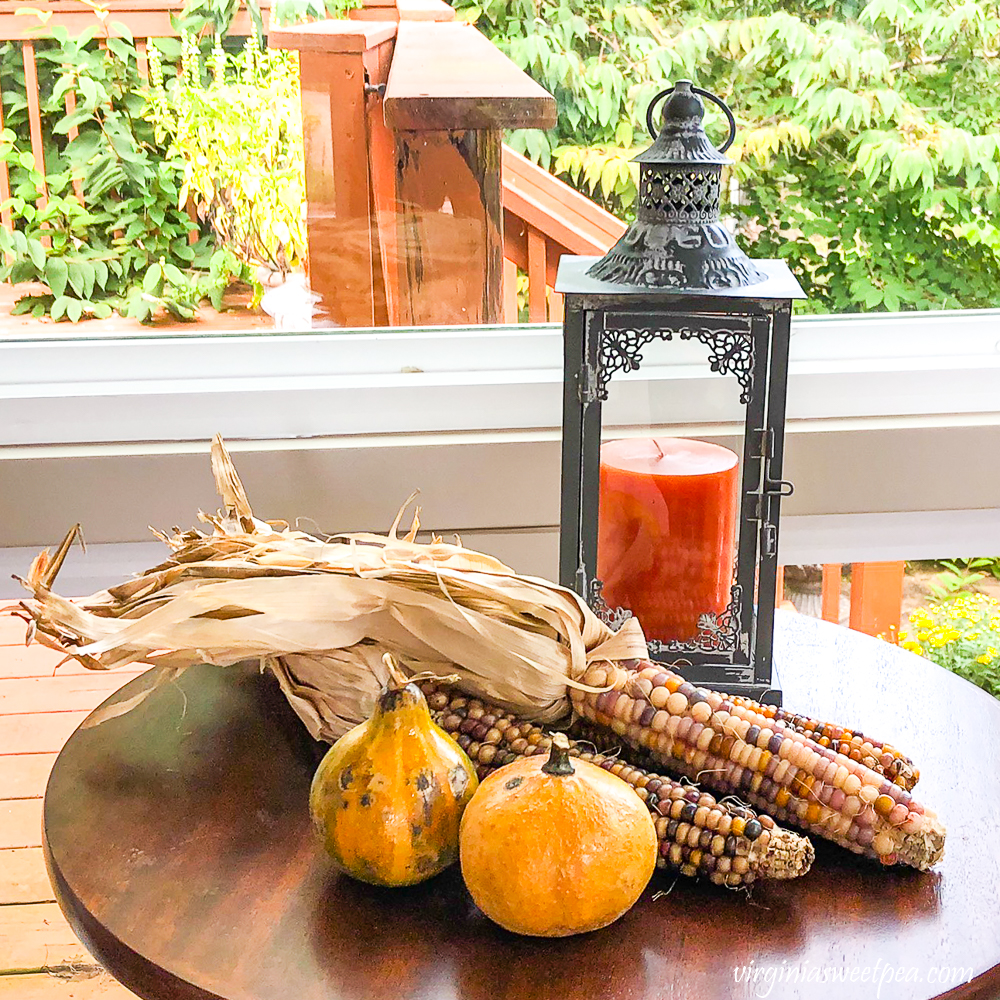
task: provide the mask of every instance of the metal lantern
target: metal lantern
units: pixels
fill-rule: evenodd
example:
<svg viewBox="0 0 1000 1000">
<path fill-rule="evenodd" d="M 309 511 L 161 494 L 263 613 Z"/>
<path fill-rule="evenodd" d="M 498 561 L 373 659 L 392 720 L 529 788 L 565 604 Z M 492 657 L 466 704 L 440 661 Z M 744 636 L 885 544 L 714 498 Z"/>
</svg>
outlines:
<svg viewBox="0 0 1000 1000">
<path fill-rule="evenodd" d="M 655 142 L 636 158 L 641 172 L 636 220 L 603 259 L 562 257 L 555 290 L 565 294 L 560 580 L 585 598 L 613 628 L 635 611 L 654 659 L 677 667 L 689 681 L 775 702 L 781 700 L 771 669 L 780 498 L 791 494 L 791 484 L 781 480 L 791 300 L 805 296 L 787 266 L 781 260 L 750 260 L 719 218 L 722 169 L 730 161 L 723 155 L 735 136 L 735 119 L 722 100 L 684 80 L 653 98 L 646 118 Z M 718 514 L 720 538 L 732 529 L 729 547 L 707 555 L 683 532 L 703 529 L 719 492 L 711 475 L 701 477 L 715 493 L 697 494 L 695 477 L 660 476 L 622 465 L 637 485 L 630 495 L 605 491 L 606 509 L 601 510 L 602 491 L 612 490 L 608 460 L 602 466 L 602 408 L 616 373 L 627 379 L 640 368 L 644 353 L 669 351 L 682 346 L 689 356 L 694 344 L 709 368 L 732 383 L 734 412 L 743 416 L 742 441 L 732 456 L 730 522 Z M 731 134 L 718 150 L 704 132 L 702 95 L 725 111 Z M 655 437 L 625 446 L 637 454 L 646 449 L 652 470 L 664 456 L 665 440 Z M 669 619 L 647 611 L 671 589 L 685 616 Z M 714 597 L 698 607 L 700 588 L 683 582 L 699 575 L 711 578 Z M 598 573 L 599 562 L 606 577 L 614 576 L 616 593 L 631 595 L 623 605 Z M 665 97 L 659 133 L 653 127 L 654 108 Z M 675 498 L 665 494 L 679 482 Z M 611 541 L 629 532 L 625 543 Z M 606 450 L 623 442 L 605 442 Z"/>
</svg>

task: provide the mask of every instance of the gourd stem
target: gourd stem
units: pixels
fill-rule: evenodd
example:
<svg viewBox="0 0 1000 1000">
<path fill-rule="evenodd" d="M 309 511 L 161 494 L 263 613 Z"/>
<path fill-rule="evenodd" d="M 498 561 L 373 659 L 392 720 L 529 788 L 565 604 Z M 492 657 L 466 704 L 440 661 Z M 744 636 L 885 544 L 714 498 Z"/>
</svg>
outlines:
<svg viewBox="0 0 1000 1000">
<path fill-rule="evenodd" d="M 409 679 L 401 670 L 397 662 L 391 653 L 386 652 L 383 656 L 382 660 L 388 671 L 392 684 L 397 687 L 404 687 L 409 683 Z"/>
<path fill-rule="evenodd" d="M 555 733 L 552 739 L 549 757 L 541 769 L 543 773 L 550 775 L 563 776 L 574 774 L 575 770 L 569 755 L 570 745 L 569 741 L 564 733 Z"/>
</svg>

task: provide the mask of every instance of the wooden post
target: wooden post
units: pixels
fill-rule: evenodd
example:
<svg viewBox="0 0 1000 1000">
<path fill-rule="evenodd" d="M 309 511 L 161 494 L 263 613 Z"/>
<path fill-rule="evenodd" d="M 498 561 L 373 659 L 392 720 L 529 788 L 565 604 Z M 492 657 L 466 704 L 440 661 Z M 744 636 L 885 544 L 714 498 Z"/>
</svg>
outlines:
<svg viewBox="0 0 1000 1000">
<path fill-rule="evenodd" d="M 501 178 L 501 129 L 521 127 L 551 127 L 555 122 L 555 101 L 473 27 L 455 22 L 400 21 L 385 98 L 386 124 L 396 132 L 396 188 L 399 205 L 399 321 L 407 325 L 500 323 L 504 317 L 504 225 Z M 544 319 L 544 279 L 540 291 Z"/>
<path fill-rule="evenodd" d="M 367 20 L 387 4 L 365 3 L 364 19 L 324 21 L 269 31 L 268 45 L 299 50 L 306 166 L 310 285 L 335 324 L 343 326 L 497 323 L 503 318 L 503 213 L 501 195 L 501 130 L 510 127 L 551 127 L 555 122 L 555 100 L 523 73 L 473 27 L 448 20 L 454 13 L 438 0 L 413 0 L 397 7 L 399 22 Z"/>
<path fill-rule="evenodd" d="M 396 24 L 371 21 L 325 21 L 269 31 L 268 43 L 271 47 L 299 49 L 308 213 L 307 228 L 309 251 L 308 277 L 311 290 L 321 298 L 317 306 L 339 327 L 367 327 L 375 324 L 376 316 L 386 322 L 385 285 L 375 269 L 381 269 L 374 201 L 369 166 L 369 131 L 366 113 L 366 76 L 365 53 L 395 36 Z"/>
<path fill-rule="evenodd" d="M 395 139 L 385 123 L 383 94 L 378 89 L 387 82 L 395 39 L 388 39 L 362 54 L 368 81 L 366 116 L 368 127 L 369 167 L 371 187 L 372 250 L 373 261 L 374 323 L 379 326 L 400 324 L 399 257 L 397 219 L 399 205 L 395 173 Z"/>
<path fill-rule="evenodd" d="M 503 323 L 508 324 L 517 324 L 519 320 L 519 311 L 517 295 L 517 266 L 514 261 L 505 258 L 503 264 Z"/>
<path fill-rule="evenodd" d="M 547 320 L 546 297 L 546 243 L 545 236 L 535 228 L 529 225 L 527 231 L 529 322 L 543 323 Z"/>
<path fill-rule="evenodd" d="M 135 42 L 137 61 L 137 68 L 140 78 L 147 83 L 149 82 L 149 70 L 148 61 L 147 40 L 143 38 L 136 38 Z"/>
<path fill-rule="evenodd" d="M 45 178 L 46 172 L 41 124 L 40 99 L 35 50 L 32 42 L 24 41 L 22 45 L 22 55 L 25 78 L 26 95 L 28 107 L 30 142 L 36 168 L 42 176 L 41 188 L 39 192 L 38 207 L 43 210 L 47 202 L 47 186 Z"/>
<path fill-rule="evenodd" d="M 400 271 L 399 322 L 404 325 L 480 324 L 502 322 L 502 208 L 499 182 L 501 138 L 499 130 L 399 131 L 396 135 L 396 186 L 399 205 L 399 265 Z"/>
<path fill-rule="evenodd" d="M 842 564 L 823 564 L 822 571 L 821 615 L 824 620 L 838 623 L 840 619 L 840 596 L 842 569 Z"/>
<path fill-rule="evenodd" d="M 6 161 L 0 161 L 0 205 L 4 205 L 10 197 L 9 173 Z M 9 207 L 0 208 L 0 224 L 11 232 L 13 229 L 12 216 Z M 2 86 L 0 86 L 0 130 L 4 128 L 3 113 L 3 95 Z"/>
<path fill-rule="evenodd" d="M 551 323 L 562 323 L 564 319 L 564 295 L 555 291 L 549 287 L 548 294 L 548 321 Z"/>
<path fill-rule="evenodd" d="M 900 625 L 901 607 L 905 562 L 870 562 L 852 564 L 850 627 L 872 635 L 881 633 L 888 635 Z"/>
</svg>

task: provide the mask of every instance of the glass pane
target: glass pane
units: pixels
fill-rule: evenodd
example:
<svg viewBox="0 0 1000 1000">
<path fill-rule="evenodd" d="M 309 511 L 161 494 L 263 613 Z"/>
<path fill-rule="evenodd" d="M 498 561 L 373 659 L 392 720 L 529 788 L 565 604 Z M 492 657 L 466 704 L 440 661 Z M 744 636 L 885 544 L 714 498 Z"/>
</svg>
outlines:
<svg viewBox="0 0 1000 1000">
<path fill-rule="evenodd" d="M 722 653 L 738 650 L 740 583 L 752 591 L 753 581 L 738 580 L 746 406 L 740 403 L 741 387 L 736 377 L 711 372 L 704 344 L 674 340 L 645 345 L 640 371 L 614 375 L 610 382 L 602 430 L 597 560 L 597 576 L 603 585 L 602 596 L 609 608 L 626 608 L 638 618 L 653 652 L 681 653 L 686 646 Z M 691 423 L 691 412 L 718 418 L 711 422 Z"/>
</svg>

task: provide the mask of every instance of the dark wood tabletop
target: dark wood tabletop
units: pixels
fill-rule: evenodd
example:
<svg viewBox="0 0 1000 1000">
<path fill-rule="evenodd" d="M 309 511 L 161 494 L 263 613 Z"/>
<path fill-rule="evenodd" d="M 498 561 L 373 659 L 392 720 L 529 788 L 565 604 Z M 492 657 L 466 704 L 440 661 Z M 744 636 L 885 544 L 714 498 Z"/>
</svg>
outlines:
<svg viewBox="0 0 1000 1000">
<path fill-rule="evenodd" d="M 778 614 L 774 660 L 787 707 L 863 730 L 908 751 L 922 771 L 916 798 L 937 811 L 948 828 L 947 856 L 933 873 L 887 869 L 818 840 L 816 864 L 806 877 L 786 883 L 757 883 L 749 894 L 659 873 L 636 906 L 610 928 L 558 941 L 519 938 L 493 925 L 473 905 L 455 868 L 414 889 L 380 890 L 337 875 L 314 841 L 307 810 L 308 789 L 318 750 L 270 678 L 249 667 L 193 667 L 128 714 L 72 736 L 54 766 L 45 797 L 44 822 L 47 863 L 61 908 L 96 957 L 127 986 L 149 1000 L 215 997 L 237 1000 L 684 1000 L 769 997 L 779 1000 L 914 1000 L 1000 997 L 1000 702 L 928 662 L 856 632 L 794 614 Z M 151 682 L 149 673 L 131 682 L 110 700 L 126 699 Z"/>
</svg>

